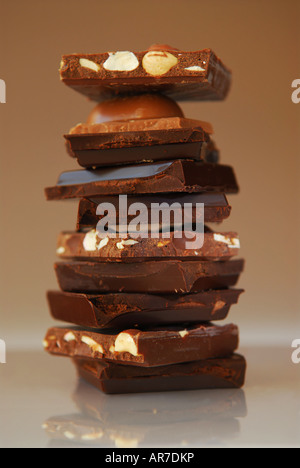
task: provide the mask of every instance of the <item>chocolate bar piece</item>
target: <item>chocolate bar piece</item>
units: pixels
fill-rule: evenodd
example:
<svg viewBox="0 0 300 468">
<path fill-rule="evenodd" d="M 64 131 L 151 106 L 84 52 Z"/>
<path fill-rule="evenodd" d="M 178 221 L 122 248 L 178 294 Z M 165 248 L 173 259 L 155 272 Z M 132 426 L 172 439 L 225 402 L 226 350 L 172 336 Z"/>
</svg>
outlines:
<svg viewBox="0 0 300 468">
<path fill-rule="evenodd" d="M 84 150 L 74 150 L 71 145 L 71 155 L 78 159 L 77 160 L 80 166 L 87 168 L 100 167 L 105 167 L 143 163 L 148 163 L 156 161 L 165 161 L 179 159 L 200 161 L 205 159 L 206 153 L 206 145 L 201 142 L 197 142 L 193 143 L 188 143 L 161 145 L 137 147 L 132 147 L 116 148 L 96 150 L 92 149 Z"/>
<path fill-rule="evenodd" d="M 145 205 L 149 213 L 155 209 L 161 212 L 160 226 L 161 230 L 163 226 L 163 215 L 166 211 L 165 206 L 172 206 L 173 210 L 171 212 L 170 225 L 176 227 L 176 222 L 177 216 L 182 214 L 185 204 L 192 205 L 192 222 L 196 224 L 197 218 L 196 205 L 204 203 L 204 222 L 207 223 L 221 222 L 229 217 L 231 212 L 231 206 L 229 205 L 225 194 L 209 192 L 211 193 L 189 194 L 173 194 L 157 195 L 129 196 L 127 200 L 127 208 L 136 203 L 141 203 Z M 97 223 L 104 217 L 96 214 L 98 206 L 103 203 L 109 203 L 115 208 L 117 225 L 120 225 L 120 202 L 119 197 L 113 197 L 105 196 L 105 197 L 89 199 L 81 199 L 79 203 L 77 226 L 78 231 L 88 228 L 96 228 Z M 128 214 L 128 220 L 129 224 L 134 219 L 133 215 Z M 109 217 L 110 213 L 107 213 L 108 221 L 112 221 Z"/>
<path fill-rule="evenodd" d="M 161 366 L 228 356 L 234 353 L 238 346 L 238 328 L 234 325 L 217 326 L 209 324 L 191 326 L 184 329 L 180 327 L 157 328 L 145 330 L 132 329 L 119 332 L 110 330 L 106 331 L 94 331 L 72 327 L 68 328 L 52 328 L 48 330 L 44 341 L 45 349 L 51 354 L 70 357 L 110 361 L 121 364 L 149 367 Z"/>
<path fill-rule="evenodd" d="M 99 124 L 81 124 L 71 130 L 70 134 L 64 136 L 69 144 L 68 151 L 70 155 L 77 158 L 80 165 L 87 168 L 109 166 L 171 160 L 178 159 L 203 160 L 211 152 L 206 150 L 210 139 L 207 131 L 212 131 L 210 125 L 202 122 L 177 117 L 167 118 L 140 120 L 125 122 L 110 122 Z M 205 131 L 201 126 L 205 126 Z"/>
<path fill-rule="evenodd" d="M 150 238 L 142 238 L 132 239 L 129 235 L 127 239 L 113 238 L 108 234 L 106 238 L 99 238 L 95 229 L 86 233 L 78 232 L 64 232 L 59 235 L 57 246 L 57 255 L 62 259 L 73 259 L 104 262 L 112 261 L 137 262 L 152 261 L 162 259 L 177 259 L 182 261 L 203 260 L 227 260 L 239 254 L 240 242 L 237 233 L 231 232 L 222 233 L 208 232 L 203 233 L 204 244 L 200 248 L 190 246 L 196 241 L 195 232 L 187 232 L 177 231 L 171 232 L 168 238 L 164 238 L 160 232 L 158 239 L 152 239 L 149 233 L 145 233 Z"/>
<path fill-rule="evenodd" d="M 197 193 L 210 191 L 214 192 L 235 193 L 239 190 L 233 169 L 229 166 L 215 164 L 179 160 L 160 164 L 154 164 L 131 166 L 110 169 L 69 171 L 62 173 L 56 186 L 45 189 L 47 200 L 57 200 L 73 198 L 88 198 L 106 195 L 166 193 L 173 192 Z"/>
<path fill-rule="evenodd" d="M 186 52 L 163 45 L 157 45 L 145 51 L 139 52 L 123 51 L 93 54 L 78 54 L 66 55 L 62 57 L 60 72 L 61 79 L 66 85 L 96 101 L 100 101 L 114 96 L 145 93 L 162 93 L 176 100 L 222 100 L 227 96 L 230 86 L 231 74 L 218 57 L 209 49 L 192 52 Z"/>
<path fill-rule="evenodd" d="M 189 363 L 183 363 L 175 365 L 150 368 L 146 368 L 134 366 L 128 366 L 89 360 L 73 359 L 80 377 L 81 377 L 105 393 L 110 394 L 142 393 L 170 391 L 175 391 L 222 388 L 239 388 L 243 386 L 245 380 L 246 362 L 242 356 L 236 354 L 226 358 L 218 358 Z"/>
<path fill-rule="evenodd" d="M 76 261 L 57 263 L 55 269 L 60 287 L 63 291 L 70 292 L 105 293 L 115 293 L 119 292 L 130 293 L 169 294 L 179 293 L 183 294 L 212 289 L 220 289 L 227 288 L 236 284 L 244 267 L 244 260 L 233 260 L 222 262 L 213 262 L 209 261 L 191 262 L 169 261 L 162 260 L 158 262 L 122 263 L 107 263 Z"/>
<path fill-rule="evenodd" d="M 90 295 L 79 293 L 69 293 L 58 291 L 48 291 L 48 300 L 52 317 L 57 320 L 73 323 L 80 326 L 95 328 L 110 328 L 119 329 L 189 323 L 193 324 L 212 320 L 216 321 L 226 318 L 232 305 L 236 303 L 243 290 L 239 289 L 205 291 L 197 294 L 161 296 L 142 294 L 114 294 Z"/>
</svg>

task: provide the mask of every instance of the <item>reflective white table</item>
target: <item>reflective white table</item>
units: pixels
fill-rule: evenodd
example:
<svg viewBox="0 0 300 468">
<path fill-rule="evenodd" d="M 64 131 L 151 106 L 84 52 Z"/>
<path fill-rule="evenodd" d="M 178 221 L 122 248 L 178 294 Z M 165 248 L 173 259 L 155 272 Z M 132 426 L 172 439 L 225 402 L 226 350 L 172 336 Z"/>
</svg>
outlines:
<svg viewBox="0 0 300 468">
<path fill-rule="evenodd" d="M 68 359 L 49 356 L 42 351 L 8 353 L 7 364 L 0 364 L 0 447 L 12 448 L 17 447 L 44 448 L 61 447 L 150 448 L 169 447 L 179 448 L 212 447 L 300 447 L 300 366 L 291 363 L 291 348 L 248 348 L 239 351 L 246 356 L 248 363 L 247 381 L 243 390 L 221 390 L 111 396 L 105 395 L 87 384 L 78 380 L 73 365 Z"/>
</svg>

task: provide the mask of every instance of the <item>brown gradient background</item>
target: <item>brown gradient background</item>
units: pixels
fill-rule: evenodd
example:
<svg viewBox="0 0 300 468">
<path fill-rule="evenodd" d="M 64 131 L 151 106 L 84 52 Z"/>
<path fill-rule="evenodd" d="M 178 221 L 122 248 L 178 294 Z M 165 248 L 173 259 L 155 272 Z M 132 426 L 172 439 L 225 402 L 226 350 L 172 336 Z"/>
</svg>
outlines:
<svg viewBox="0 0 300 468">
<path fill-rule="evenodd" d="M 223 103 L 183 103 L 183 109 L 188 117 L 211 121 L 214 125 L 216 141 L 222 151 L 222 161 L 235 166 L 242 193 L 230 199 L 233 206 L 232 217 L 222 228 L 239 230 L 243 247 L 242 254 L 247 260 L 247 270 L 239 282 L 247 291 L 229 318 L 240 325 L 243 342 L 284 342 L 288 347 L 292 339 L 299 338 L 299 199 L 299 125 L 300 107 L 291 102 L 291 82 L 300 76 L 299 1 L 295 0 L 193 0 L 69 1 L 53 0 L 49 2 L 33 0 L 8 2 L 0 1 L 0 77 L 7 83 L 7 104 L 0 104 L 1 204 L 1 298 L 0 337 L 6 340 L 8 349 L 14 346 L 36 346 L 42 339 L 46 328 L 53 323 L 49 315 L 45 298 L 45 290 L 57 287 L 53 269 L 57 235 L 60 230 L 75 228 L 77 203 L 46 203 L 42 192 L 45 186 L 54 184 L 60 171 L 76 168 L 76 164 L 66 155 L 62 135 L 72 126 L 84 120 L 94 105 L 59 82 L 58 71 L 61 54 L 77 52 L 99 52 L 115 50 L 143 50 L 153 43 L 167 43 L 183 50 L 194 50 L 211 47 L 233 71 L 233 86 L 229 98 Z"/>
</svg>

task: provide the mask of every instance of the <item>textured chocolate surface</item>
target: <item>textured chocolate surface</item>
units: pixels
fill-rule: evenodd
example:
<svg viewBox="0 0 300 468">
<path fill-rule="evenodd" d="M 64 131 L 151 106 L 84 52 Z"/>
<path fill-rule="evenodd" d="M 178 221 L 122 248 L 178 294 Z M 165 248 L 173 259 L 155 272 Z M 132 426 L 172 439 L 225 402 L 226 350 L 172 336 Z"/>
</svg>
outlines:
<svg viewBox="0 0 300 468">
<path fill-rule="evenodd" d="M 232 304 L 236 304 L 243 290 L 239 289 L 205 291 L 197 294 L 160 296 L 145 294 L 113 294 L 91 295 L 79 293 L 69 293 L 58 291 L 48 291 L 48 300 L 52 317 L 57 320 L 76 324 L 84 327 L 121 329 L 138 327 L 183 324 L 188 323 L 192 324 L 208 321 L 225 319 Z"/>
<path fill-rule="evenodd" d="M 171 213 L 171 226 L 176 226 L 175 220 L 178 212 L 182 215 L 182 210 L 185 204 L 192 204 L 193 208 L 192 221 L 195 224 L 197 219 L 196 204 L 204 204 L 204 223 L 215 222 L 220 222 L 228 218 L 231 212 L 231 206 L 229 205 L 225 194 L 209 192 L 208 193 L 192 194 L 177 194 L 130 196 L 128 198 L 128 207 L 135 203 L 143 203 L 147 208 L 149 215 L 154 204 L 158 204 L 162 207 L 166 202 L 169 206 L 174 205 L 174 213 Z M 95 228 L 97 223 L 104 217 L 96 214 L 97 208 L 101 203 L 109 203 L 114 206 L 116 213 L 116 219 L 118 226 L 120 223 L 120 208 L 119 197 L 113 196 L 105 196 L 100 198 L 84 199 L 80 200 L 78 209 L 77 230 L 89 228 Z M 135 216 L 128 215 L 128 222 L 132 221 Z M 161 218 L 160 226 L 162 229 L 163 221 Z M 161 207 L 161 212 L 165 211 Z"/>
<path fill-rule="evenodd" d="M 128 263 L 107 263 L 76 261 L 56 263 L 55 269 L 60 287 L 64 291 L 70 292 L 115 293 L 119 292 L 134 293 L 166 294 L 199 292 L 203 290 L 227 288 L 236 284 L 244 267 L 244 260 L 234 260 L 222 262 L 211 262 L 207 261 L 197 262 L 163 261 L 158 262 Z"/>
<path fill-rule="evenodd" d="M 63 55 L 60 70 L 60 75 L 63 82 L 70 87 L 94 100 L 99 101 L 124 94 L 134 94 L 158 92 L 166 95 L 176 100 L 218 100 L 223 99 L 228 95 L 231 79 L 231 74 L 218 57 L 209 49 L 192 52 L 187 52 L 171 49 L 167 50 L 163 47 L 158 46 L 156 51 L 152 50 L 150 59 L 154 60 L 159 56 L 156 62 L 171 59 L 174 65 L 166 71 L 166 67 L 161 68 L 161 75 L 152 76 L 143 66 L 145 56 L 150 51 L 136 52 L 129 52 L 133 63 L 132 67 L 117 67 L 108 62 L 111 53 L 84 54 Z M 113 56 L 111 60 L 116 61 Z"/>
<path fill-rule="evenodd" d="M 62 356 L 110 361 L 121 364 L 150 367 L 161 366 L 228 356 L 232 354 L 237 349 L 239 340 L 238 335 L 238 328 L 234 325 L 217 326 L 210 324 L 202 324 L 183 329 L 179 327 L 169 327 L 161 329 L 157 328 L 145 330 L 132 329 L 119 332 L 114 330 L 102 331 L 94 331 L 72 327 L 68 328 L 49 328 L 44 341 L 45 349 L 51 354 Z"/>
<path fill-rule="evenodd" d="M 223 388 L 239 388 L 243 386 L 245 378 L 246 364 L 245 359 L 241 356 L 236 354 L 231 357 L 225 358 L 219 358 L 190 363 L 185 363 L 169 366 L 163 366 L 151 368 L 146 368 L 134 366 L 127 366 L 108 363 L 103 363 L 98 361 L 74 359 L 79 375 L 105 393 L 110 394 L 117 394 L 189 390 Z"/>
<path fill-rule="evenodd" d="M 224 232 L 220 233 L 208 232 L 203 233 L 204 241 L 202 248 L 195 248 L 191 249 L 191 243 L 195 242 L 196 238 L 194 232 L 189 232 L 175 231 L 169 234 L 169 238 L 163 238 L 163 234 L 159 234 L 159 239 L 152 239 L 149 233 L 149 238 L 143 238 L 131 239 L 129 235 L 127 239 L 113 238 L 109 235 L 103 239 L 99 238 L 95 229 L 86 233 L 76 232 L 64 232 L 59 235 L 57 246 L 57 254 L 60 259 L 73 259 L 104 262 L 113 261 L 131 262 L 156 261 L 163 259 L 177 259 L 183 261 L 216 260 L 227 260 L 239 254 L 240 242 L 237 233 L 233 232 Z"/>
<path fill-rule="evenodd" d="M 70 171 L 62 173 L 56 186 L 45 189 L 47 200 L 56 200 L 74 198 L 87 198 L 105 195 L 162 193 L 176 192 L 195 193 L 210 191 L 214 192 L 237 193 L 239 189 L 237 183 L 233 169 L 229 166 L 178 160 L 179 161 L 147 165 L 129 166 L 111 169 Z"/>
</svg>

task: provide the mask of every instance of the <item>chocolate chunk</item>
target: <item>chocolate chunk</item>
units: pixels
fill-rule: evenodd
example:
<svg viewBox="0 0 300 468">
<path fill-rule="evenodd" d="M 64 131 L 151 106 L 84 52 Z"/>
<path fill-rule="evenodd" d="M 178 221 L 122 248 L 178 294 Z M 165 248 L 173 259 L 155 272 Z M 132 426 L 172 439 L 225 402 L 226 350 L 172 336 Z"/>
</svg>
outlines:
<svg viewBox="0 0 300 468">
<path fill-rule="evenodd" d="M 70 142 L 71 146 L 71 153 L 77 160 L 80 166 L 87 168 L 100 167 L 109 167 L 133 164 L 146 163 L 160 161 L 166 161 L 178 159 L 199 161 L 204 160 L 206 155 L 205 146 L 202 142 L 176 144 L 134 147 L 103 149 L 98 150 L 94 149 L 82 150 L 76 150 L 72 148 L 72 142 Z M 88 136 L 85 140 L 89 140 Z"/>
<path fill-rule="evenodd" d="M 150 210 L 154 208 L 154 204 L 159 205 L 159 210 L 164 213 L 163 203 L 169 206 L 174 206 L 174 212 L 171 213 L 170 224 L 176 227 L 176 219 L 178 214 L 181 214 L 185 204 L 191 204 L 193 208 L 192 213 L 192 222 L 196 223 L 197 218 L 196 205 L 204 203 L 204 223 L 215 222 L 220 222 L 228 218 L 231 212 L 231 206 L 229 205 L 225 194 L 212 193 L 190 194 L 177 194 L 129 196 L 127 202 L 127 213 L 128 207 L 135 203 L 142 203 L 146 206 L 150 217 Z M 86 199 L 80 200 L 79 204 L 77 224 L 77 230 L 84 230 L 87 228 L 95 228 L 97 223 L 104 217 L 96 214 L 97 208 L 101 203 L 109 203 L 113 205 L 116 212 L 116 219 L 118 226 L 120 223 L 120 202 L 119 197 L 113 197 L 105 196 L 100 198 Z M 131 222 L 135 217 L 128 214 L 128 222 Z M 161 219 L 160 228 L 162 229 L 163 218 Z M 111 222 L 110 218 L 107 219 Z"/>
<path fill-rule="evenodd" d="M 102 331 L 94 331 L 72 327 L 68 328 L 52 328 L 48 330 L 44 341 L 46 350 L 51 354 L 70 357 L 110 361 L 115 363 L 149 367 L 161 366 L 228 356 L 234 353 L 238 346 L 238 328 L 234 325 L 217 326 L 210 324 L 203 324 L 183 329 L 179 327 L 170 327 L 162 329 L 157 328 L 143 331 L 135 329 L 118 332 L 114 330 Z"/>
<path fill-rule="evenodd" d="M 195 193 L 211 191 L 216 192 L 235 193 L 239 191 L 233 169 L 228 166 L 177 160 L 178 161 L 158 164 L 131 166 L 111 169 L 74 171 L 62 173 L 56 186 L 46 189 L 46 196 L 48 200 L 56 200 L 74 198 L 87 198 L 105 195 L 162 193 L 176 192 Z"/>
<path fill-rule="evenodd" d="M 71 129 L 69 135 L 64 135 L 68 140 L 76 136 L 79 138 L 74 139 L 74 148 L 79 149 L 87 149 L 84 140 L 78 136 L 88 135 L 95 138 L 91 142 L 89 149 L 101 149 L 114 147 L 137 146 L 144 146 L 167 143 L 206 141 L 208 136 L 214 132 L 212 125 L 205 121 L 186 118 L 182 117 L 155 118 L 115 121 L 100 123 L 83 123 L 77 125 Z"/>
<path fill-rule="evenodd" d="M 126 94 L 159 93 L 166 95 L 176 100 L 222 100 L 228 95 L 231 79 L 231 74 L 218 57 L 209 49 L 192 52 L 186 52 L 179 50 L 166 50 L 158 46 L 158 50 L 151 50 L 140 52 L 121 52 L 93 54 L 76 54 L 63 56 L 60 69 L 60 75 L 63 82 L 70 87 L 96 101 Z"/>
<path fill-rule="evenodd" d="M 231 305 L 236 304 L 240 295 L 244 291 L 239 289 L 205 291 L 197 294 L 161 296 L 142 294 L 115 294 L 89 295 L 78 293 L 69 293 L 58 291 L 52 291 L 48 293 L 48 300 L 52 317 L 57 320 L 73 323 L 80 326 L 95 328 L 113 328 L 118 330 L 127 328 L 181 324 L 192 324 L 214 320 L 221 320 L 227 317 Z"/>
<path fill-rule="evenodd" d="M 207 232 L 203 233 L 204 243 L 201 248 L 191 247 L 196 239 L 194 232 L 189 232 L 175 231 L 169 234 L 169 238 L 163 238 L 163 234 L 159 234 L 159 238 L 155 239 L 151 238 L 151 233 L 144 233 L 150 237 L 133 239 L 128 236 L 128 239 L 113 238 L 109 235 L 105 238 L 99 238 L 95 229 L 86 233 L 78 232 L 64 232 L 59 235 L 57 246 L 57 255 L 62 259 L 75 259 L 104 262 L 112 261 L 133 262 L 140 262 L 164 259 L 177 259 L 182 261 L 201 260 L 227 260 L 239 254 L 240 242 L 237 233 L 231 232 L 221 233 Z"/>
<path fill-rule="evenodd" d="M 243 386 L 245 378 L 246 364 L 245 359 L 241 356 L 236 354 L 227 358 L 218 358 L 196 362 L 150 368 L 146 368 L 134 366 L 126 366 L 89 360 L 73 359 L 80 377 L 81 377 L 105 393 L 110 394 L 142 393 L 170 391 L 195 390 L 200 389 L 229 388 L 239 388 Z"/>
<path fill-rule="evenodd" d="M 211 125 L 205 122 L 174 117 L 170 118 L 151 119 L 105 123 L 99 124 L 81 124 L 72 129 L 69 135 L 65 135 L 67 142 L 67 150 L 70 155 L 77 158 L 80 165 L 84 167 L 94 167 L 109 166 L 181 159 L 187 159 L 199 161 L 206 158 L 208 144 L 210 153 L 213 145 L 210 141 L 209 134 L 213 131 Z"/>
<path fill-rule="evenodd" d="M 132 263 L 107 263 L 76 261 L 57 263 L 55 267 L 58 281 L 62 290 L 68 292 L 115 293 L 119 292 L 134 293 L 166 294 L 199 292 L 203 290 L 227 288 L 236 284 L 244 267 L 244 260 L 235 260 L 220 262 L 205 261 L 201 262 L 162 261 L 156 262 Z"/>
<path fill-rule="evenodd" d="M 80 124 L 70 131 L 70 135 L 64 135 L 68 143 L 67 149 L 70 155 L 77 158 L 80 165 L 84 167 L 94 167 L 109 166 L 181 159 L 199 160 L 205 159 L 207 146 L 210 141 L 209 135 L 212 131 L 211 125 L 204 122 L 175 117 L 167 118 L 102 123 L 104 124 Z"/>
<path fill-rule="evenodd" d="M 126 120 L 128 121 L 144 119 L 162 118 L 185 117 L 181 109 L 176 102 L 171 99 L 157 93 L 158 94 L 146 94 L 130 96 L 119 96 L 112 99 L 103 101 L 94 108 L 87 119 L 87 124 L 100 124 L 104 122 Z"/>
</svg>

